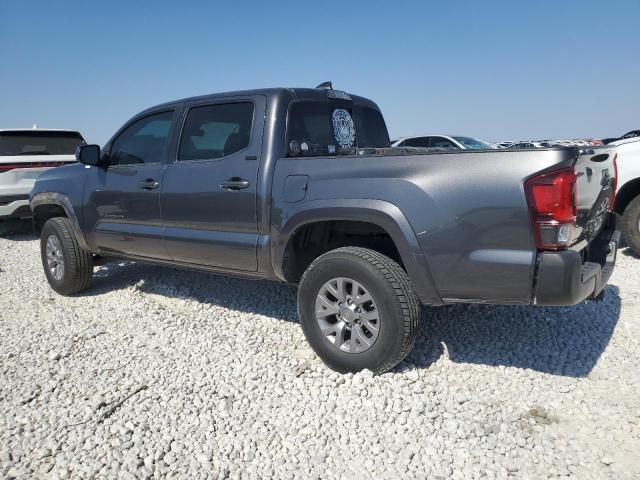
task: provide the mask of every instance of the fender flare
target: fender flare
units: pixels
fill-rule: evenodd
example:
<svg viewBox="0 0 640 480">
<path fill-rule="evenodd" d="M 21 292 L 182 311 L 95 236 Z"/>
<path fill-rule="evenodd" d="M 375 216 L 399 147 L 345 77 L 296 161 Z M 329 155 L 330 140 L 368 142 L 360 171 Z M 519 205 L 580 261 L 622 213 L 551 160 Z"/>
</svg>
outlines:
<svg viewBox="0 0 640 480">
<path fill-rule="evenodd" d="M 377 225 L 388 233 L 397 248 L 416 292 L 423 303 L 442 306 L 443 302 L 436 288 L 425 257 L 421 249 L 416 235 L 408 221 L 399 208 L 393 204 L 382 200 L 368 199 L 327 199 L 302 202 L 285 213 L 273 236 L 271 256 L 273 269 L 276 276 L 284 280 L 283 266 L 285 250 L 290 239 L 301 226 L 316 222 L 338 220 L 364 221 Z"/>
<path fill-rule="evenodd" d="M 35 210 L 38 206 L 47 205 L 56 205 L 62 207 L 66 214 L 71 224 L 72 230 L 81 248 L 87 251 L 91 251 L 81 230 L 79 222 L 72 204 L 68 197 L 63 194 L 55 192 L 40 192 L 33 196 L 30 201 L 30 207 L 35 216 Z"/>
</svg>

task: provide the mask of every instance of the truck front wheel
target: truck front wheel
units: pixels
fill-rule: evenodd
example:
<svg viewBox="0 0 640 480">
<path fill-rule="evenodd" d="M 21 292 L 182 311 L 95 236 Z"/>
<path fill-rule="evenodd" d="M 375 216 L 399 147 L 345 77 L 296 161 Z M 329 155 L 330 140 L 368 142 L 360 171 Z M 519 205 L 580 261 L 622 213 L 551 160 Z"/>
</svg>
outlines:
<svg viewBox="0 0 640 480">
<path fill-rule="evenodd" d="M 53 290 L 62 295 L 70 295 L 86 289 L 90 284 L 93 274 L 93 258 L 91 254 L 81 249 L 73 232 L 69 219 L 62 217 L 56 217 L 47 220 L 42 229 L 40 242 L 42 262 L 46 277 Z"/>
<path fill-rule="evenodd" d="M 636 255 L 640 256 L 640 196 L 638 196 L 630 202 L 624 211 L 622 218 L 622 229 L 625 242 Z"/>
<path fill-rule="evenodd" d="M 356 247 L 343 247 L 331 251 L 317 258 L 308 268 L 301 279 L 298 292 L 298 312 L 303 331 L 312 348 L 329 368 L 344 373 L 368 369 L 378 374 L 387 371 L 404 359 L 413 348 L 418 329 L 421 307 L 405 271 L 393 260 L 373 250 Z"/>
</svg>

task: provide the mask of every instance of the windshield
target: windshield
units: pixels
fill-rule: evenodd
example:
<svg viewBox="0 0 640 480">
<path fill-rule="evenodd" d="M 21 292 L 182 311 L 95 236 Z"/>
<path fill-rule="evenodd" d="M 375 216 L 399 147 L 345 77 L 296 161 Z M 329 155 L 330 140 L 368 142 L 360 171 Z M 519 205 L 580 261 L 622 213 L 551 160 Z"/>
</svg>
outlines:
<svg viewBox="0 0 640 480">
<path fill-rule="evenodd" d="M 33 155 L 73 155 L 77 147 L 86 143 L 79 133 L 75 132 L 35 131 L 6 131 L 0 133 L 0 156 Z"/>
<path fill-rule="evenodd" d="M 462 144 L 465 148 L 470 149 L 490 149 L 491 147 L 490 145 L 477 139 L 469 137 L 452 137 L 457 141 Z"/>
<path fill-rule="evenodd" d="M 358 148 L 370 147 L 375 148 L 384 148 L 390 146 L 389 135 L 383 118 L 380 112 L 373 108 L 354 105 L 345 102 L 315 101 L 295 101 L 290 105 L 287 123 L 287 142 L 288 154 L 292 156 L 301 155 L 319 155 L 352 154 Z"/>
</svg>

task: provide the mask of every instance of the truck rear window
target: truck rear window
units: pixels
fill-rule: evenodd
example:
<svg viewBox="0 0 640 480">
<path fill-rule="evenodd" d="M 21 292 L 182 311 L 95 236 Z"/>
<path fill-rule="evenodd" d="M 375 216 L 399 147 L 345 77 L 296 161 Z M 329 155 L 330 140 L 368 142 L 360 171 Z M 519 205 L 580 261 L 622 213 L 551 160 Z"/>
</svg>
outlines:
<svg viewBox="0 0 640 480">
<path fill-rule="evenodd" d="M 83 137 L 76 132 L 34 131 L 5 131 L 0 133 L 0 156 L 56 155 L 73 155 L 77 147 L 85 144 Z"/>
<path fill-rule="evenodd" d="M 378 148 L 390 147 L 390 142 L 388 132 L 383 118 L 380 112 L 373 108 L 356 105 L 339 104 L 327 101 L 297 101 L 290 104 L 287 122 L 287 144 L 289 156 L 306 155 L 323 155 L 348 154 L 354 153 L 356 149 L 365 147 Z"/>
</svg>

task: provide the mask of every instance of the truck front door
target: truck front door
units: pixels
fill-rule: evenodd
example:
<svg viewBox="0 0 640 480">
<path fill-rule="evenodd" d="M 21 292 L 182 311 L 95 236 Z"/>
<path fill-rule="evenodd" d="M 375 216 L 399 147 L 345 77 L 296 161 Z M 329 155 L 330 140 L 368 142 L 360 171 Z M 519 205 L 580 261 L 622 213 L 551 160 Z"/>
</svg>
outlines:
<svg viewBox="0 0 640 480">
<path fill-rule="evenodd" d="M 122 129 L 106 148 L 109 155 L 109 164 L 107 168 L 90 167 L 86 177 L 83 219 L 89 245 L 100 252 L 164 259 L 168 258 L 163 240 L 159 193 L 165 166 L 164 160 L 169 143 L 175 110 L 169 110 L 152 113 L 132 121 Z"/>
<path fill-rule="evenodd" d="M 174 160 L 169 162 L 164 174 L 160 201 L 163 219 L 165 243 L 172 259 L 182 263 L 245 271 L 257 271 L 257 247 L 256 186 L 260 161 L 266 102 L 265 96 L 227 98 L 214 101 L 196 101 L 185 104 L 183 111 L 183 122 Z"/>
</svg>

